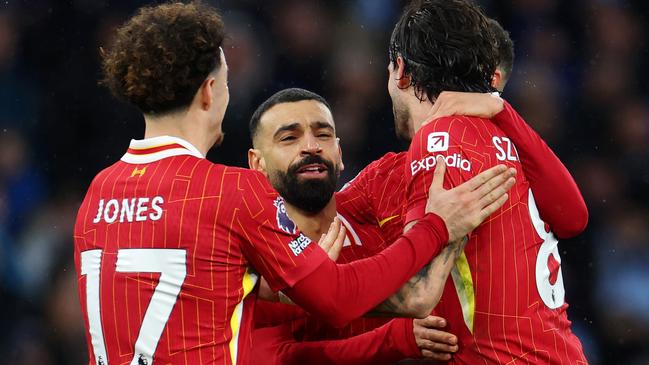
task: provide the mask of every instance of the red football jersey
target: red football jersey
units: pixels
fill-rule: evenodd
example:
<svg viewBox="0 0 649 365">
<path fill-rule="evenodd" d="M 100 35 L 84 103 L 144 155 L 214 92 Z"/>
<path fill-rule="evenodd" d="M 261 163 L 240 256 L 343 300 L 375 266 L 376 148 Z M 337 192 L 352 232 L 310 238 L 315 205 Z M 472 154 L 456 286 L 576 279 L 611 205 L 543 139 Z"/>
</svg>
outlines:
<svg viewBox="0 0 649 365">
<path fill-rule="evenodd" d="M 385 240 L 377 224 L 362 224 L 356 221 L 354 216 L 347 215 L 343 204 L 338 210 L 338 216 L 346 229 L 346 237 L 337 262 L 342 264 L 351 262 L 374 255 L 382 251 L 390 242 Z M 323 321 L 316 316 L 306 315 L 304 321 L 295 321 L 294 326 L 295 331 L 299 338 L 304 341 L 347 338 L 361 334 L 374 329 L 388 322 L 391 318 L 375 317 L 363 317 L 355 319 L 343 328 L 336 328 Z"/>
<path fill-rule="evenodd" d="M 256 327 L 265 327 L 277 325 L 283 323 L 287 320 L 292 321 L 292 330 L 297 340 L 304 341 L 334 339 L 340 339 L 358 335 L 376 328 L 388 322 L 390 318 L 376 317 L 363 317 L 355 319 L 343 328 L 337 328 L 332 326 L 316 316 L 310 315 L 297 306 L 260 301 L 255 309 Z M 356 221 L 354 216 L 346 217 L 344 209 L 339 209 L 338 216 L 346 229 L 346 237 L 337 262 L 341 264 L 347 263 L 374 255 L 382 251 L 388 244 L 383 237 L 379 228 L 376 224 L 360 224 Z"/>
<path fill-rule="evenodd" d="M 336 204 L 339 217 L 347 229 L 347 237 L 344 244 L 337 262 L 342 263 L 347 263 L 371 256 L 381 251 L 402 234 L 403 228 L 403 196 L 405 196 L 405 183 L 402 172 L 406 154 L 388 153 L 380 159 L 372 163 L 362 170 L 356 177 L 335 194 Z M 334 339 L 341 339 L 359 335 L 372 330 L 388 322 L 391 318 L 375 317 L 365 317 L 354 320 L 347 326 L 341 329 L 335 329 L 310 315 L 305 322 L 303 333 L 303 340 Z M 398 321 L 408 321 L 405 319 L 394 319 Z"/>
<path fill-rule="evenodd" d="M 400 236 L 403 230 L 403 198 L 405 194 L 405 180 L 402 172 L 406 157 L 405 153 L 389 153 L 366 167 L 351 181 L 335 194 L 338 215 L 347 230 L 344 244 L 337 262 L 347 263 L 371 256 L 383 250 L 394 240 Z M 295 306 L 261 302 L 254 316 L 260 316 L 257 321 L 264 326 L 280 324 L 284 318 L 292 318 L 292 331 L 298 340 L 309 341 L 346 338 L 362 334 L 374 329 L 388 322 L 390 318 L 376 317 L 358 318 L 342 329 L 335 328 L 316 317 L 304 313 L 303 317 L 299 318 L 300 309 Z"/>
<path fill-rule="evenodd" d="M 171 136 L 132 141 L 128 151 L 121 160 L 98 174 L 91 184 L 79 211 L 74 233 L 76 269 L 90 355 L 90 364 L 209 364 L 246 364 L 248 357 L 255 284 L 260 272 L 275 291 L 291 286 L 309 274 L 326 259 L 326 254 L 300 232 L 286 214 L 277 195 L 264 176 L 254 171 L 217 165 L 205 160 L 198 150 L 186 141 Z"/>
<path fill-rule="evenodd" d="M 571 331 L 566 312 L 565 296 L 556 239 L 541 220 L 514 145 L 501 130 L 488 120 L 466 117 L 444 117 L 424 126 L 416 133 L 408 152 L 404 174 L 407 180 L 407 210 L 405 223 L 421 217 L 424 213 L 426 199 L 438 155 L 444 156 L 447 167 L 445 188 L 456 186 L 490 167 L 503 163 L 517 169 L 516 183 L 509 193 L 509 198 L 505 205 L 471 233 L 465 251 L 456 262 L 436 313 L 448 320 L 449 325 L 446 330 L 459 336 L 460 349 L 451 362 L 461 364 L 586 364 L 581 344 Z"/>
<path fill-rule="evenodd" d="M 356 177 L 346 184 L 336 195 L 337 205 L 342 212 L 352 220 L 360 224 L 373 225 L 379 227 L 384 240 L 391 242 L 402 234 L 403 230 L 405 193 L 407 181 L 403 174 L 403 170 L 407 156 L 405 152 L 396 153 L 390 152 L 373 162 L 361 171 Z"/>
</svg>

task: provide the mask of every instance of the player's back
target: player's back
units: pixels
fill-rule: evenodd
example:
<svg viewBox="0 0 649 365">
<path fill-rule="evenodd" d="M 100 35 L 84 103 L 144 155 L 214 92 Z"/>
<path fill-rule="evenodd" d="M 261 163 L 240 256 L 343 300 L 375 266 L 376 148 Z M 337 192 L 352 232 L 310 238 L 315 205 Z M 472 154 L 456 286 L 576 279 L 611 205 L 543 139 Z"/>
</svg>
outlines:
<svg viewBox="0 0 649 365">
<path fill-rule="evenodd" d="M 213 164 L 199 156 L 191 147 L 167 142 L 167 145 L 137 149 L 132 146 L 122 160 L 99 173 L 93 181 L 80 208 L 75 229 L 75 260 L 79 277 L 79 289 L 86 326 L 92 364 L 139 364 L 164 363 L 178 364 L 237 363 L 238 348 L 247 344 L 252 300 L 250 294 L 256 282 L 256 275 L 250 271 L 232 227 L 236 220 L 233 202 L 239 199 L 237 188 L 242 170 Z"/>
<path fill-rule="evenodd" d="M 495 125 L 484 119 L 464 117 L 440 118 L 421 128 L 414 137 L 409 153 L 407 174 L 413 176 L 408 188 L 408 196 L 415 201 L 409 203 L 407 222 L 415 218 L 421 208 L 421 196 L 425 196 L 431 180 L 436 155 L 444 156 L 447 166 L 446 187 L 456 186 L 488 168 L 504 163 L 517 169 L 516 185 L 510 190 L 508 202 L 471 233 L 463 255 L 456 262 L 436 313 L 448 319 L 449 323 L 447 330 L 459 336 L 461 346 L 453 361 L 463 364 L 502 364 L 511 362 L 537 364 L 574 364 L 585 363 L 580 343 L 570 330 L 570 323 L 567 319 L 557 242 L 541 220 L 515 148 L 505 134 Z"/>
</svg>

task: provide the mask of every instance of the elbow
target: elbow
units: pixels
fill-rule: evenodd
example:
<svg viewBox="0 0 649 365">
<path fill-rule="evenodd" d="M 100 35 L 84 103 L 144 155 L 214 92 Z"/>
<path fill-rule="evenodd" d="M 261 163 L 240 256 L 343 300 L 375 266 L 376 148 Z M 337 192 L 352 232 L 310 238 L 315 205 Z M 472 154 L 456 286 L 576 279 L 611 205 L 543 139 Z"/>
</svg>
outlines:
<svg viewBox="0 0 649 365">
<path fill-rule="evenodd" d="M 354 318 L 349 317 L 343 313 L 335 311 L 331 311 L 324 315 L 323 319 L 333 327 L 339 329 L 348 325 Z"/>
<path fill-rule="evenodd" d="M 355 315 L 351 312 L 344 309 L 346 307 L 329 299 L 319 301 L 319 307 L 317 310 L 318 313 L 313 313 L 319 315 L 324 321 L 328 323 L 332 326 L 336 328 L 342 328 L 349 324 L 353 319 L 361 316 L 361 313 Z"/>
<path fill-rule="evenodd" d="M 565 224 L 559 229 L 556 229 L 555 233 L 557 234 L 558 238 L 567 239 L 575 237 L 584 232 L 588 224 L 589 216 L 588 211 L 585 204 L 582 209 L 577 210 L 571 215 L 570 219 L 565 220 Z"/>
<path fill-rule="evenodd" d="M 432 294 L 424 295 L 418 295 L 414 297 L 408 299 L 405 304 L 402 315 L 422 319 L 427 317 L 434 309 L 438 303 L 441 296 L 441 292 Z"/>
</svg>

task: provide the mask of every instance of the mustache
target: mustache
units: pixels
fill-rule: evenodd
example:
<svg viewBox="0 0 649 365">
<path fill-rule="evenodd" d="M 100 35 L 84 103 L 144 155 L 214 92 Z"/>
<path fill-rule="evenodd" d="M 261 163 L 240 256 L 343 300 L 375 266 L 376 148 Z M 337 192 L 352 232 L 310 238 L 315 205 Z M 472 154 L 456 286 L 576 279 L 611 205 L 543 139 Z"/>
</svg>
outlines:
<svg viewBox="0 0 649 365">
<path fill-rule="evenodd" d="M 288 172 L 290 174 L 295 175 L 299 169 L 307 165 L 314 164 L 322 164 L 326 166 L 329 172 L 334 172 L 334 167 L 333 162 L 325 159 L 318 155 L 310 155 L 295 163 L 289 167 Z"/>
</svg>

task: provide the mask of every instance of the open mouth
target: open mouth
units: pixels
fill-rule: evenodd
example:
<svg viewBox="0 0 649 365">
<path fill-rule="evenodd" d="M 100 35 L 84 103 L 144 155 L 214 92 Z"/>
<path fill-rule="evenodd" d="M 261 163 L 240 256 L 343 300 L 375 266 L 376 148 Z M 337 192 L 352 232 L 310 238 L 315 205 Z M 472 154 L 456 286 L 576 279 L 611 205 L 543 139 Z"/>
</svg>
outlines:
<svg viewBox="0 0 649 365">
<path fill-rule="evenodd" d="M 323 164 L 315 163 L 317 164 L 310 164 L 300 167 L 297 171 L 298 176 L 301 176 L 307 178 L 319 178 L 327 176 L 327 166 Z"/>
</svg>

